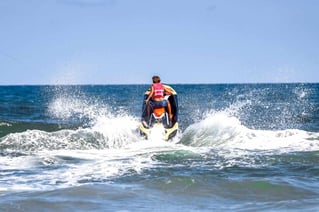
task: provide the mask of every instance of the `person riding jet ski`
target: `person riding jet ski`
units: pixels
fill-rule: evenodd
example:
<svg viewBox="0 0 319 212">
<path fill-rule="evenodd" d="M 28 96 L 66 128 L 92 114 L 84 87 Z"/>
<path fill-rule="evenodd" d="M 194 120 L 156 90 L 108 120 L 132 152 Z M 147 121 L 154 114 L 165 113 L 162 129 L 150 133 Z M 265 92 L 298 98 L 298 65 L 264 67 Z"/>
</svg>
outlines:
<svg viewBox="0 0 319 212">
<path fill-rule="evenodd" d="M 141 124 L 139 125 L 139 129 L 140 135 L 144 136 L 147 139 L 154 135 L 167 141 L 174 137 L 176 135 L 179 128 L 178 125 L 178 100 L 176 91 L 168 85 L 162 84 L 159 76 L 152 76 L 153 83 L 148 90 L 145 91 L 143 100 L 141 120 Z"/>
<path fill-rule="evenodd" d="M 162 107 L 163 107 L 167 108 L 169 116 L 170 125 L 171 125 L 173 116 L 171 107 L 170 102 L 166 99 L 164 98 L 165 94 L 168 95 L 172 94 L 171 93 L 171 91 L 166 87 L 162 84 L 161 85 L 161 80 L 159 76 L 153 76 L 152 79 L 153 83 L 150 87 L 150 93 L 148 97 L 145 101 L 145 102 L 147 106 L 147 110 L 148 118 L 150 117 L 151 108 Z"/>
</svg>

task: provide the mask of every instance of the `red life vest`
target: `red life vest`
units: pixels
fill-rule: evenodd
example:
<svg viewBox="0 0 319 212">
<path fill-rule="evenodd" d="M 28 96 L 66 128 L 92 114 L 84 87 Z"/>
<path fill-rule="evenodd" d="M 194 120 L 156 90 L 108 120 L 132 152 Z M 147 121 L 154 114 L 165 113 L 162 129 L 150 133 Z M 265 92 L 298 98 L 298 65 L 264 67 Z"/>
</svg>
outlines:
<svg viewBox="0 0 319 212">
<path fill-rule="evenodd" d="M 152 85 L 154 92 L 152 97 L 153 99 L 158 98 L 164 98 L 164 86 L 160 83 L 155 83 Z"/>
</svg>

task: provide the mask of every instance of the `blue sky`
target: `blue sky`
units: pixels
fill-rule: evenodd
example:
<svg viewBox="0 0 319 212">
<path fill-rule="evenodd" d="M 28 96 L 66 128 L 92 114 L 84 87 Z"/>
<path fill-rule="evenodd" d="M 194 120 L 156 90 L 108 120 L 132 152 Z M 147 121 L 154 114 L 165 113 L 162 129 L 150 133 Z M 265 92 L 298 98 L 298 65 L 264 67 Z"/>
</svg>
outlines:
<svg viewBox="0 0 319 212">
<path fill-rule="evenodd" d="M 0 85 L 23 84 L 131 84 L 150 83 L 152 75 L 156 74 L 161 76 L 163 82 L 170 83 L 253 83 L 276 82 L 319 82 L 319 1 L 315 0 L 0 0 L 0 61 Z"/>
</svg>

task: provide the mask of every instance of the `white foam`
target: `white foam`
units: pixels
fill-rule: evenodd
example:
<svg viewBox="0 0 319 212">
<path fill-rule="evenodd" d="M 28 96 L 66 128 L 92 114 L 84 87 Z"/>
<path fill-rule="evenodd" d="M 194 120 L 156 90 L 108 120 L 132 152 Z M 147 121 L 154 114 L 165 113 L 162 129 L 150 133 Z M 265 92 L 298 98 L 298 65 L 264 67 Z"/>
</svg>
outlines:
<svg viewBox="0 0 319 212">
<path fill-rule="evenodd" d="M 69 119 L 77 118 L 75 119 L 86 120 L 78 129 L 67 129 L 54 132 L 48 132 L 37 130 L 29 130 L 19 133 L 15 133 L 9 134 L 1 139 L 1 146 L 5 147 L 6 151 L 20 151 L 26 153 L 35 152 L 45 150 L 58 150 L 62 149 L 77 150 L 97 149 L 116 148 L 121 148 L 126 145 L 132 143 L 137 142 L 140 138 L 137 132 L 138 124 L 137 118 L 129 115 L 125 110 L 118 110 L 116 113 L 111 111 L 109 107 L 100 103 L 99 101 L 90 99 L 80 94 L 71 96 L 62 92 L 49 104 L 49 111 L 51 115 L 58 119 L 69 122 Z"/>
<path fill-rule="evenodd" d="M 152 159 L 153 155 L 163 151 L 186 149 L 201 154 L 212 149 L 226 150 L 230 153 L 227 163 L 238 162 L 233 158 L 243 155 L 252 150 L 266 150 L 287 152 L 292 151 L 315 151 L 319 150 L 318 138 L 319 134 L 292 129 L 278 131 L 250 129 L 242 125 L 236 115 L 237 108 L 234 106 L 223 112 L 209 112 L 203 119 L 187 128 L 183 134 L 179 132 L 172 142 L 162 141 L 162 135 L 163 131 L 154 129 L 149 140 L 143 140 L 136 131 L 139 123 L 136 118 L 123 111 L 113 113 L 107 105 L 102 105 L 97 101 L 84 98 L 78 98 L 61 95 L 50 104 L 50 111 L 55 117 L 65 120 L 75 117 L 87 118 L 89 122 L 87 126 L 73 130 L 62 130 L 54 132 L 47 132 L 36 130 L 30 130 L 20 133 L 9 134 L 1 140 L 1 145 L 5 146 L 7 150 L 28 153 L 27 156 L 9 157 L 2 157 L 3 161 L 0 165 L 0 169 L 7 170 L 1 181 L 6 183 L 0 190 L 21 189 L 19 190 L 36 189 L 46 189 L 78 185 L 84 183 L 109 181 L 119 176 L 132 173 L 141 173 L 146 169 L 156 166 L 160 163 Z M 28 174 L 10 174 L 10 171 L 23 171 L 31 169 L 36 172 Z M 51 165 L 56 168 L 42 170 L 41 166 L 46 167 Z M 245 102 L 240 107 L 249 103 Z M 305 95 L 301 93 L 300 98 Z"/>
<path fill-rule="evenodd" d="M 163 139 L 165 136 L 165 128 L 161 125 L 154 125 L 154 127 L 150 129 L 150 131 L 149 140 L 153 142 L 164 141 Z"/>
<path fill-rule="evenodd" d="M 223 112 L 211 114 L 201 121 L 188 127 L 185 131 L 181 140 L 182 143 L 193 146 L 202 146 L 218 148 L 231 149 L 256 150 L 267 150 L 290 151 L 315 151 L 319 150 L 318 133 L 308 132 L 295 129 L 279 130 L 275 131 L 271 130 L 258 130 L 250 129 L 242 125 L 237 118 L 229 116 Z"/>
<path fill-rule="evenodd" d="M 13 125 L 12 124 L 5 122 L 0 122 L 0 126 L 5 126 L 9 127 Z"/>
<path fill-rule="evenodd" d="M 97 118 L 94 125 L 91 129 L 96 132 L 103 134 L 103 135 L 106 140 L 115 143 L 112 146 L 116 147 L 117 146 L 121 147 L 127 144 L 138 141 L 140 139 L 138 136 L 137 132 L 137 128 L 139 123 L 135 118 L 124 113 L 113 117 L 102 116 L 98 117 Z"/>
</svg>

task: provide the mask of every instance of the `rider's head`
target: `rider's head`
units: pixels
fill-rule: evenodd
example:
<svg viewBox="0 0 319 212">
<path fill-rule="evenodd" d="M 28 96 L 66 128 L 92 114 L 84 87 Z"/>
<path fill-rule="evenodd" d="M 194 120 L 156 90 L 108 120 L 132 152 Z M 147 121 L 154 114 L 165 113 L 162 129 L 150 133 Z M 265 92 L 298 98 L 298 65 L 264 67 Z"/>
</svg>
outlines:
<svg viewBox="0 0 319 212">
<path fill-rule="evenodd" d="M 160 83 L 161 81 L 160 77 L 158 76 L 154 76 L 152 77 L 153 83 Z"/>
</svg>

